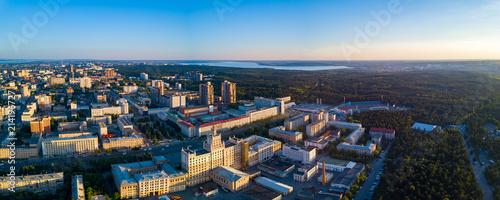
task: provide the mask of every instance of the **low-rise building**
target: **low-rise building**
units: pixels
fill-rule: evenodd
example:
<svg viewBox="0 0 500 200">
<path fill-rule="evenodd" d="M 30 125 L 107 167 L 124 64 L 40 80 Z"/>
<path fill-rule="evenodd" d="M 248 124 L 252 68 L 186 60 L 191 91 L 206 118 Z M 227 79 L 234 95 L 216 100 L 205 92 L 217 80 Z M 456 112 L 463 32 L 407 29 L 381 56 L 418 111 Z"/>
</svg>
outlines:
<svg viewBox="0 0 500 200">
<path fill-rule="evenodd" d="M 321 138 L 312 137 L 305 141 L 304 144 L 307 147 L 313 147 L 321 150 L 325 148 L 329 141 L 325 139 Z"/>
<path fill-rule="evenodd" d="M 283 162 L 278 159 L 273 159 L 265 162 L 262 162 L 258 167 L 258 169 L 281 178 L 284 178 L 295 169 L 295 165 L 285 162 Z"/>
<path fill-rule="evenodd" d="M 119 137 L 103 139 L 102 144 L 102 146 L 104 150 L 111 149 L 117 149 L 128 148 L 141 147 L 144 143 L 144 138 L 140 135 L 133 135 L 129 136 Z"/>
<path fill-rule="evenodd" d="M 440 128 L 438 126 L 434 125 L 420 123 L 416 123 L 410 128 L 413 130 L 417 130 L 421 131 L 430 132 L 436 129 L 436 128 Z"/>
<path fill-rule="evenodd" d="M 326 170 L 340 172 L 347 168 L 352 168 L 356 163 L 351 161 L 347 161 L 343 160 L 335 159 L 328 157 L 322 157 L 317 163 L 318 169 L 323 169 L 323 162 L 325 162 L 325 166 Z"/>
<path fill-rule="evenodd" d="M 368 146 L 352 145 L 348 144 L 350 143 L 343 142 L 337 145 L 337 150 L 342 151 L 353 151 L 361 155 L 364 154 L 368 155 L 372 155 L 376 149 L 376 144 L 372 144 L 371 142 Z"/>
<path fill-rule="evenodd" d="M 23 190 L 26 191 L 30 191 L 35 193 L 48 192 L 54 192 L 58 189 L 62 187 L 64 183 L 64 175 L 63 171 L 58 173 L 42 174 L 32 175 L 28 175 L 14 176 L 16 185 L 15 191 L 19 191 Z M 10 182 L 13 179 L 9 176 L 0 176 L 0 190 L 1 194 L 6 195 L 10 195 L 12 191 L 8 190 L 11 186 Z"/>
<path fill-rule="evenodd" d="M 273 190 L 283 195 L 286 195 L 292 192 L 293 192 L 293 187 L 289 186 L 279 182 L 277 182 L 268 178 L 264 177 L 258 177 L 254 179 L 257 184 L 269 189 Z"/>
<path fill-rule="evenodd" d="M 364 134 L 365 130 L 365 128 L 359 128 L 355 130 L 350 134 L 346 137 L 346 142 L 350 144 L 351 145 L 355 145 Z"/>
<path fill-rule="evenodd" d="M 306 182 L 313 178 L 318 172 L 318 168 L 317 165 L 305 165 L 299 168 L 297 173 L 294 173 L 294 180 L 300 182 Z"/>
<path fill-rule="evenodd" d="M 379 128 L 374 127 L 370 128 L 369 134 L 372 138 L 373 137 L 377 135 L 380 135 L 384 137 L 384 139 L 390 140 L 394 140 L 395 138 L 395 131 L 394 129 L 390 129 L 380 128 Z"/>
<path fill-rule="evenodd" d="M 363 164 L 358 163 L 351 167 L 352 168 L 347 168 L 338 176 L 335 179 L 331 184 L 331 186 L 335 188 L 344 189 L 345 192 L 349 191 L 351 186 L 356 182 L 358 176 L 360 176 L 362 172 L 363 172 L 365 168 Z"/>
<path fill-rule="evenodd" d="M 212 180 L 219 185 L 233 192 L 238 191 L 247 187 L 249 183 L 249 175 L 245 173 L 235 169 L 228 167 L 223 166 L 217 168 L 213 170 L 212 175 Z"/>
<path fill-rule="evenodd" d="M 293 142 L 295 143 L 299 141 L 302 141 L 302 133 L 300 132 L 296 132 L 286 131 L 284 126 L 280 126 L 270 129 L 269 130 L 269 135 L 276 137 L 281 138 L 288 142 Z"/>
<path fill-rule="evenodd" d="M 362 127 L 362 125 L 358 123 L 353 123 L 337 121 L 329 121 L 328 124 L 330 126 L 335 126 L 337 128 L 342 129 L 346 129 L 355 130 Z"/>
<path fill-rule="evenodd" d="M 259 185 L 255 185 L 241 192 L 246 197 L 250 199 L 248 200 L 281 200 L 282 196 L 281 194 L 277 192 L 267 188 L 263 187 Z"/>
</svg>

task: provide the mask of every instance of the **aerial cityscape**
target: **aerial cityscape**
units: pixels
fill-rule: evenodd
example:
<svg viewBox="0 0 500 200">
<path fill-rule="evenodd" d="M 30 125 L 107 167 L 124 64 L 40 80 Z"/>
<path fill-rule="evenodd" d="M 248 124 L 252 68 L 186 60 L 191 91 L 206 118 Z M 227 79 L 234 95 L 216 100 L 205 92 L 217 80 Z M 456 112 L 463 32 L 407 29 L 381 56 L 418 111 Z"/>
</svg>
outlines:
<svg viewBox="0 0 500 200">
<path fill-rule="evenodd" d="M 500 0 L 464 1 L 407 1 L 391 0 L 363 1 L 289 0 L 263 1 L 227 0 L 147 1 L 45 0 L 31 1 L 0 1 L 0 57 L 0 200 L 115 200 L 126 199 L 149 200 L 334 200 L 500 200 L 500 26 Z"/>
</svg>

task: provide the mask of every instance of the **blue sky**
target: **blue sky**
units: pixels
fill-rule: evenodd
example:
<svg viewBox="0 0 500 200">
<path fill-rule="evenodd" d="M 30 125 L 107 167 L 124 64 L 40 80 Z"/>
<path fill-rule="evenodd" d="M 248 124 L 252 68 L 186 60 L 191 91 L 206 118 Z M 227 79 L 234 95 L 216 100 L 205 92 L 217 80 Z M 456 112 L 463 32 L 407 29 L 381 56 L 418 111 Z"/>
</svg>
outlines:
<svg viewBox="0 0 500 200">
<path fill-rule="evenodd" d="M 121 59 L 254 60 L 375 60 L 408 59 L 424 60 L 447 59 L 500 59 L 500 0 L 383 0 L 366 1 L 356 0 L 185 0 L 181 1 L 165 0 L 161 1 L 99 0 L 0 0 L 0 59 Z M 372 13 L 389 13 L 390 20 L 378 21 Z M 49 6 L 49 12 L 39 2 L 58 6 L 54 13 L 54 6 Z M 36 32 L 24 31 L 31 23 L 36 28 Z"/>
</svg>

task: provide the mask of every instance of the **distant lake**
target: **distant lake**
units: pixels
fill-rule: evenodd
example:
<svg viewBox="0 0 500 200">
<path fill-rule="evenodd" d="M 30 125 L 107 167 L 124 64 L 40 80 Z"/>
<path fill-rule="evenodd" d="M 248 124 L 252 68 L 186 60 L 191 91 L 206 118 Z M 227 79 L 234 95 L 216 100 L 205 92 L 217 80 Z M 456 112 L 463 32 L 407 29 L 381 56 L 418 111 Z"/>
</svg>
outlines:
<svg viewBox="0 0 500 200">
<path fill-rule="evenodd" d="M 193 62 L 191 63 L 182 63 L 180 64 L 189 65 L 211 66 L 228 67 L 249 68 L 269 68 L 285 70 L 296 70 L 311 71 L 322 70 L 343 69 L 348 69 L 351 67 L 341 66 L 285 66 L 265 65 L 261 65 L 257 63 L 253 62 L 217 62 L 199 63 Z"/>
<path fill-rule="evenodd" d="M 4 61 L 0 60 L 0 64 L 6 64 L 21 63 L 27 63 L 32 61 L 23 61 L 25 60 L 21 61 L 17 61 L 19 60 L 15 61 L 10 60 L 8 61 Z"/>
</svg>

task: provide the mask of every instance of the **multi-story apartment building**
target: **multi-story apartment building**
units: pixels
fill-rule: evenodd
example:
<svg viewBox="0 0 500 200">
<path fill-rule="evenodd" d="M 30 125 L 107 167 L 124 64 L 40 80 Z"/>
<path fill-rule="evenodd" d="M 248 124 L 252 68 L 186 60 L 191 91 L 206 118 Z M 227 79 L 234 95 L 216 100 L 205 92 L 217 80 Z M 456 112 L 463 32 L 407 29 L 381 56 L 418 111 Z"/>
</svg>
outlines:
<svg viewBox="0 0 500 200">
<path fill-rule="evenodd" d="M 222 101 L 225 103 L 235 103 L 236 101 L 236 83 L 232 83 L 226 80 L 222 83 L 221 91 L 222 89 Z"/>
<path fill-rule="evenodd" d="M 206 84 L 200 84 L 199 87 L 199 104 L 202 105 L 209 105 L 214 104 L 214 92 L 213 85 L 211 85 L 211 82 L 207 82 Z"/>
<path fill-rule="evenodd" d="M 50 133 L 51 132 L 50 125 L 50 118 L 46 116 L 43 116 L 43 117 L 36 119 L 30 122 L 30 127 L 31 133 L 40 132 L 46 133 Z"/>
<path fill-rule="evenodd" d="M 143 80 L 148 80 L 149 76 L 148 78 L 148 74 L 144 73 L 140 73 L 140 78 Z"/>
<path fill-rule="evenodd" d="M 85 200 L 85 192 L 83 182 L 83 176 L 81 175 L 75 175 L 73 176 L 72 177 L 72 182 L 71 187 L 72 199 L 70 200 Z"/>
<path fill-rule="evenodd" d="M 310 120 L 310 115 L 301 115 L 285 120 L 284 124 L 286 132 L 287 131 L 292 131 L 297 129 L 301 126 L 304 126 L 308 124 Z"/>
<path fill-rule="evenodd" d="M 32 175 L 28 175 L 16 176 L 14 181 L 16 185 L 15 191 L 19 191 L 23 190 L 26 191 L 30 191 L 35 193 L 46 192 L 54 192 L 58 189 L 62 187 L 64 183 L 64 172 L 58 173 L 42 174 Z M 12 186 L 10 185 L 11 177 L 9 176 L 0 176 L 0 193 L 4 195 L 8 195 L 12 192 L 8 189 Z"/>
<path fill-rule="evenodd" d="M 80 80 L 80 87 L 82 88 L 86 88 L 91 89 L 92 87 L 92 79 L 89 77 L 82 77 Z"/>
<path fill-rule="evenodd" d="M 138 86 L 134 85 L 126 85 L 128 86 L 123 86 L 123 90 L 128 93 L 137 93 L 138 91 Z"/>
<path fill-rule="evenodd" d="M 312 147 L 306 147 L 293 144 L 289 143 L 283 145 L 283 156 L 292 160 L 299 161 L 305 164 L 308 163 L 314 163 L 314 162 L 316 158 L 316 149 Z"/>
<path fill-rule="evenodd" d="M 114 69 L 107 69 L 105 72 L 105 76 L 110 77 L 115 77 L 116 75 L 116 73 Z"/>
<path fill-rule="evenodd" d="M 326 125 L 327 121 L 325 120 L 319 120 L 307 125 L 306 128 L 306 134 L 310 137 L 314 137 L 318 135 L 319 134 L 323 133 L 326 129 Z"/>
<path fill-rule="evenodd" d="M 86 136 L 67 138 L 62 138 L 46 139 L 42 140 L 42 151 L 44 156 L 55 155 L 65 155 L 73 153 L 85 152 L 89 152 L 94 151 L 98 149 L 98 140 L 97 136 L 92 136 L 84 135 Z"/>
<path fill-rule="evenodd" d="M 174 108 L 185 107 L 186 105 L 186 96 L 184 95 L 171 95 L 169 99 L 169 104 L 170 108 Z"/>
<path fill-rule="evenodd" d="M 31 96 L 31 92 L 28 85 L 23 85 L 22 88 L 21 93 L 22 97 L 26 99 L 27 97 Z"/>
</svg>

